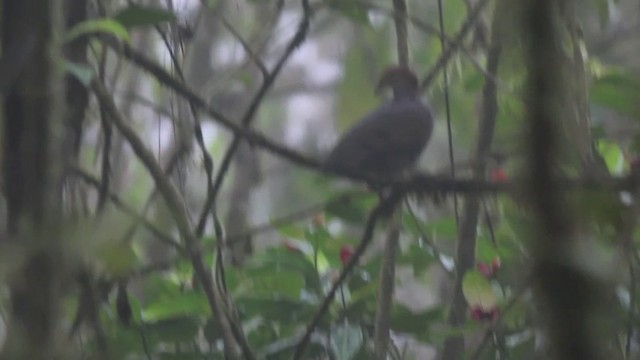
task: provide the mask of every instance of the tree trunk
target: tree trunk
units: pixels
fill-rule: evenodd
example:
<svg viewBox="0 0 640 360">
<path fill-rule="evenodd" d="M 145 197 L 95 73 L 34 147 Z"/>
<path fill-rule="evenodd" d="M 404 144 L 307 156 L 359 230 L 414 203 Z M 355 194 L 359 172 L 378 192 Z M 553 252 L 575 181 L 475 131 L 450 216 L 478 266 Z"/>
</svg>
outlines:
<svg viewBox="0 0 640 360">
<path fill-rule="evenodd" d="M 6 91 L 2 94 L 3 108 L 3 169 L 4 191 L 7 203 L 8 238 L 13 251 L 17 253 L 20 263 L 10 282 L 10 318 L 8 323 L 7 338 L 0 359 L 55 359 L 59 353 L 56 344 L 61 288 L 64 263 L 61 258 L 59 228 L 61 209 L 60 184 L 62 166 L 62 143 L 59 138 L 63 101 L 62 95 L 63 84 L 59 61 L 61 0 L 5 0 L 2 4 L 2 56 L 8 58 L 15 57 L 25 60 L 15 65 L 17 72 L 14 82 L 6 85 Z"/>
</svg>

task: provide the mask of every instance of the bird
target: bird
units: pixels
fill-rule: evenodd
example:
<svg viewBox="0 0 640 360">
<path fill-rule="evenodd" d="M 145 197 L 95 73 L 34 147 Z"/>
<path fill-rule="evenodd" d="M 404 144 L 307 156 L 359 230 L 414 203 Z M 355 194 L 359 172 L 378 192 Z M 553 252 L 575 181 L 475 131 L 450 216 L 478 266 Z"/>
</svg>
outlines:
<svg viewBox="0 0 640 360">
<path fill-rule="evenodd" d="M 392 180 L 414 168 L 418 159 L 430 140 L 433 130 L 433 116 L 430 106 L 420 99 L 418 78 L 410 68 L 401 66 L 393 66 L 383 72 L 376 88 L 378 94 L 390 88 L 393 94 L 392 98 L 364 116 L 339 139 L 324 161 L 325 170 L 334 174 L 380 181 Z"/>
</svg>

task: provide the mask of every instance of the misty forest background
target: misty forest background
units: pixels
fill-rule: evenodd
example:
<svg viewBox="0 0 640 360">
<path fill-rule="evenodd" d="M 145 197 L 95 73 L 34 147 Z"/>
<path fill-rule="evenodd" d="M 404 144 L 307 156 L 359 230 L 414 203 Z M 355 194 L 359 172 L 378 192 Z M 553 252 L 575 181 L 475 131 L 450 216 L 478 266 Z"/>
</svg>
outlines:
<svg viewBox="0 0 640 360">
<path fill-rule="evenodd" d="M 0 359 L 636 359 L 640 358 L 639 220 L 640 212 L 640 1 L 634 0 L 71 0 L 4 0 L 0 2 L 1 31 L 0 72 L 2 151 L 0 246 Z M 392 183 L 381 198 L 360 181 L 324 174 L 320 162 L 342 132 L 382 101 L 373 90 L 383 68 L 400 63 L 413 67 L 436 117 L 434 134 L 415 174 Z"/>
</svg>

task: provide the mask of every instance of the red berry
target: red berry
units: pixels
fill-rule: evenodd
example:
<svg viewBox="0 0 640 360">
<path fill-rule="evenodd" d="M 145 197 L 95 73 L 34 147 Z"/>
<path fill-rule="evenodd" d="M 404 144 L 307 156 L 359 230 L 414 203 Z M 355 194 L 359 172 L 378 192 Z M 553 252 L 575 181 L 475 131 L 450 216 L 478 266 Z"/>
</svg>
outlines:
<svg viewBox="0 0 640 360">
<path fill-rule="evenodd" d="M 473 320 L 478 321 L 494 321 L 499 315 L 499 310 L 496 306 L 489 309 L 485 309 L 478 305 L 477 305 L 470 308 L 470 316 Z"/>
<path fill-rule="evenodd" d="M 349 245 L 343 245 L 340 249 L 340 259 L 343 265 L 346 265 L 350 259 L 353 255 L 354 251 L 353 247 Z"/>
<path fill-rule="evenodd" d="M 478 321 L 482 320 L 483 310 L 479 306 L 475 306 L 470 309 L 470 315 L 473 320 Z"/>
<path fill-rule="evenodd" d="M 478 262 L 476 266 L 478 271 L 484 276 L 486 277 L 490 277 L 493 275 L 492 268 L 488 265 L 486 263 Z"/>
<path fill-rule="evenodd" d="M 490 172 L 490 181 L 494 183 L 505 182 L 509 179 L 508 178 L 503 168 L 496 168 Z"/>
</svg>

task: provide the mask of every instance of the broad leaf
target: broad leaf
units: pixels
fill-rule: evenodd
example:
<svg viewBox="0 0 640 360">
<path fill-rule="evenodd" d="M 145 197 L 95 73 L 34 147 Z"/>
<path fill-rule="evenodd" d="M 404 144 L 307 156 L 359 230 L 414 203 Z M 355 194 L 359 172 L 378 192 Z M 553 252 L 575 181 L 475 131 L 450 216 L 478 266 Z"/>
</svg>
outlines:
<svg viewBox="0 0 640 360">
<path fill-rule="evenodd" d="M 591 99 L 596 104 L 616 111 L 634 118 L 640 121 L 640 77 L 636 75 L 623 71 L 611 71 L 596 78 L 593 83 L 591 89 Z"/>
<path fill-rule="evenodd" d="M 154 299 L 151 303 L 144 307 L 142 314 L 143 318 L 147 321 L 157 321 L 184 315 L 197 316 L 210 316 L 210 309 L 207 301 L 204 296 L 196 292 L 189 292 L 185 293 L 181 293 L 171 297 L 163 297 Z"/>
<path fill-rule="evenodd" d="M 176 18 L 174 13 L 166 9 L 148 6 L 142 6 L 133 4 L 119 11 L 113 18 L 128 29 L 158 24 L 163 22 L 174 21 Z"/>
<path fill-rule="evenodd" d="M 332 330 L 330 343 L 337 360 L 351 360 L 363 344 L 363 334 L 361 328 L 346 323 Z"/>
<path fill-rule="evenodd" d="M 495 307 L 497 300 L 492 288 L 489 282 L 482 274 L 474 270 L 468 272 L 464 275 L 462 287 L 464 296 L 470 307 L 479 307 L 483 309 L 491 309 Z"/>
<path fill-rule="evenodd" d="M 120 22 L 110 19 L 101 18 L 99 19 L 85 21 L 78 24 L 68 31 L 65 35 L 64 39 L 67 43 L 81 36 L 94 33 L 104 33 L 109 34 L 121 40 L 128 42 L 130 41 L 129 35 L 127 30 Z"/>
</svg>

